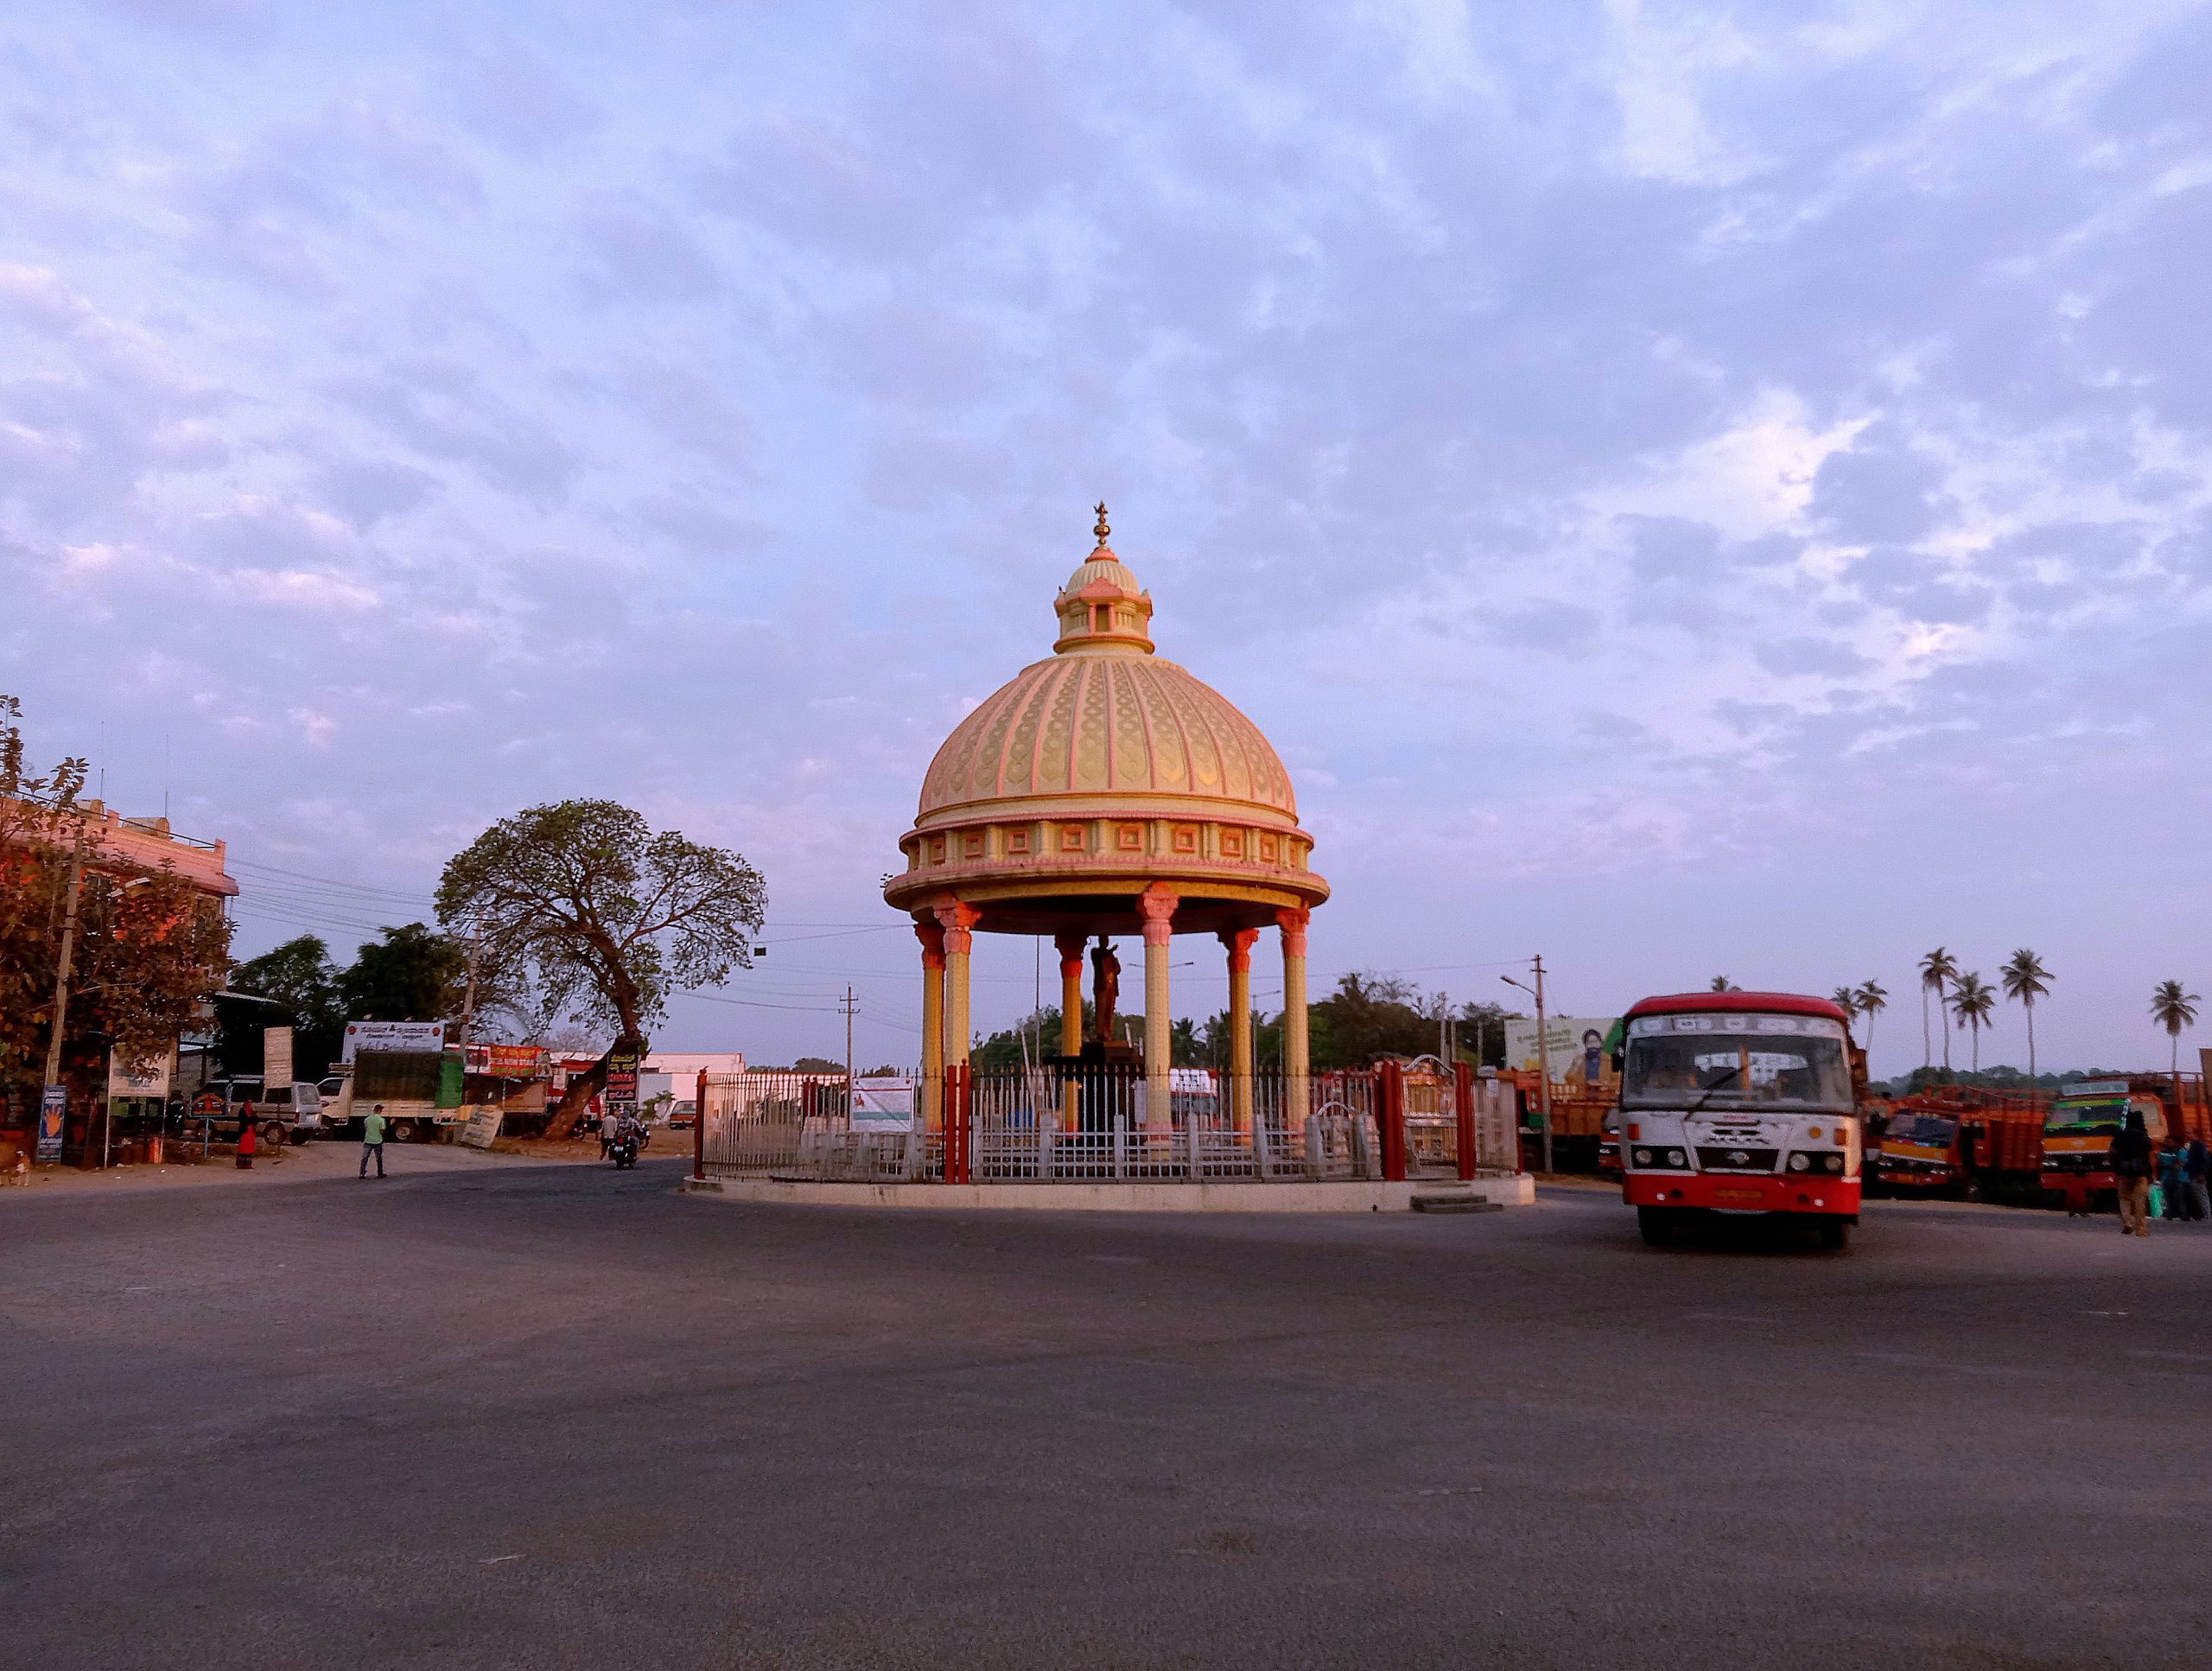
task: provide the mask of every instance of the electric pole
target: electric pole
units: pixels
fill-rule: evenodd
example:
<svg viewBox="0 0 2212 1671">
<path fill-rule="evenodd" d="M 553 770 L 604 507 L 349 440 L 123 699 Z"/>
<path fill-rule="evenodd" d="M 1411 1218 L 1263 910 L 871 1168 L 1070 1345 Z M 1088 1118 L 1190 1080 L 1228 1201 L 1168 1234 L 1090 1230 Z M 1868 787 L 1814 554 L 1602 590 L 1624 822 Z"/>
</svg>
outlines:
<svg viewBox="0 0 2212 1671">
<path fill-rule="evenodd" d="M 1538 1034 L 1540 1078 L 1538 1093 L 1542 1170 L 1548 1174 L 1554 1168 L 1554 1143 L 1543 962 L 1540 954 L 1531 959 L 1534 978 L 1534 986 L 1507 975 L 1500 977 L 1503 982 L 1532 993 L 1535 999 Z"/>
<path fill-rule="evenodd" d="M 467 976 L 459 1042 L 465 1051 L 470 1041 L 480 956 L 480 930 L 472 919 L 467 960 Z"/>
<path fill-rule="evenodd" d="M 53 1016 L 43 1083 L 49 1086 L 60 1083 L 65 1020 L 73 960 L 73 944 L 78 923 L 84 842 L 84 817 L 79 812 L 73 847 L 63 931 L 60 948 Z"/>
<path fill-rule="evenodd" d="M 842 1007 L 846 1021 L 846 1062 L 849 1103 L 854 1080 L 853 1020 L 856 1011 L 856 1001 L 853 988 L 849 984 Z"/>
</svg>

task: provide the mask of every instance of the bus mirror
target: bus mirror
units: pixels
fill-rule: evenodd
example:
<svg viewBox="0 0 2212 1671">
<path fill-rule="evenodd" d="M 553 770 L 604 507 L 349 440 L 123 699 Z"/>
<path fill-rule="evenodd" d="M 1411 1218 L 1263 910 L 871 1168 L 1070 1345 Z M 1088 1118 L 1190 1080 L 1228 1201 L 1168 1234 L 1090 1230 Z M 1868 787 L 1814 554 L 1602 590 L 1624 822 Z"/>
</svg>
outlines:
<svg viewBox="0 0 2212 1671">
<path fill-rule="evenodd" d="M 1618 1076 L 1623 1072 L 1624 1062 L 1624 1052 L 1617 1050 L 1610 1055 L 1611 1071 Z"/>
</svg>

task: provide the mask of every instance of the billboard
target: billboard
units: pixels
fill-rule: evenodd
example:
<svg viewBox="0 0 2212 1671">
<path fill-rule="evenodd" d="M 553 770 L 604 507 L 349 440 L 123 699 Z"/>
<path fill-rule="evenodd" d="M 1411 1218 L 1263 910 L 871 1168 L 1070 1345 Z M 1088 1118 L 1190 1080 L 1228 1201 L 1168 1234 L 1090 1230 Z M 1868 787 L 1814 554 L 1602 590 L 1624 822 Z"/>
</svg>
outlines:
<svg viewBox="0 0 2212 1671">
<path fill-rule="evenodd" d="M 442 1022 L 397 1022 L 355 1021 L 346 1025 L 340 1062 L 353 1064 L 359 1050 L 392 1052 L 442 1052 L 445 1041 L 445 1025 Z"/>
<path fill-rule="evenodd" d="M 266 1086 L 289 1085 L 294 1079 L 293 1028 L 289 1026 L 264 1027 L 263 1083 Z"/>
<path fill-rule="evenodd" d="M 1607 1090 L 1614 1081 L 1609 1046 L 1618 1045 L 1620 1018 L 1549 1015 L 1546 1021 L 1546 1043 L 1552 1079 L 1595 1090 Z M 1535 1023 L 1532 1018 L 1509 1017 L 1505 1021 L 1506 1066 L 1510 1069 L 1534 1072 L 1542 1064 Z"/>
<path fill-rule="evenodd" d="M 475 1075 L 522 1080 L 534 1080 L 549 1073 L 548 1053 L 538 1046 L 522 1045 L 491 1044 L 466 1045 L 464 1058 L 467 1072 Z"/>
<path fill-rule="evenodd" d="M 166 1099 L 171 1092 L 175 1052 L 174 1045 L 169 1050 L 147 1060 L 134 1063 L 111 1051 L 108 1075 L 107 1094 L 111 1096 Z"/>
<path fill-rule="evenodd" d="M 854 1080 L 851 1092 L 849 1124 L 853 1130 L 904 1131 L 911 1127 L 914 1105 L 914 1086 L 906 1076 L 858 1077 Z"/>
</svg>

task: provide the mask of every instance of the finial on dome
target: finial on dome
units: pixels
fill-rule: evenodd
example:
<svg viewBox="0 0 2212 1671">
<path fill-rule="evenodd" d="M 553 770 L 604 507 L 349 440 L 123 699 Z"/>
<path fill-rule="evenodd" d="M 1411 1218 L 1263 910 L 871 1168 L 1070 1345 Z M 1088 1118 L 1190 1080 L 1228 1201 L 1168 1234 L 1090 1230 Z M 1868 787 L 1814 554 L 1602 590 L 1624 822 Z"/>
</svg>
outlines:
<svg viewBox="0 0 2212 1671">
<path fill-rule="evenodd" d="M 1107 514 L 1107 507 L 1102 500 L 1096 506 L 1096 521 L 1094 531 L 1098 545 L 1103 547 L 1110 532 Z"/>
</svg>

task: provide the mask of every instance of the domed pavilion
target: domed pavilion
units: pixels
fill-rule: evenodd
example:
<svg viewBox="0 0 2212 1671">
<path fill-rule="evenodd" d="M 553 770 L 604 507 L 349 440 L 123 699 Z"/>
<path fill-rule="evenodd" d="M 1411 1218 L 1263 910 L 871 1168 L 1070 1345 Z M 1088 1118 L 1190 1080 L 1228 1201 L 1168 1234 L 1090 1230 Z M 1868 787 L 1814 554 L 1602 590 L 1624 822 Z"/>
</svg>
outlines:
<svg viewBox="0 0 2212 1671">
<path fill-rule="evenodd" d="M 957 726 L 928 768 L 913 828 L 900 841 L 906 864 L 884 887 L 887 901 L 913 917 L 924 957 L 924 1103 L 930 1125 L 939 1123 L 944 1068 L 967 1063 L 970 1034 L 969 961 L 975 932 L 1052 937 L 1060 956 L 1063 1058 L 1135 1064 L 1135 1054 L 1114 1037 L 1119 971 L 1111 938 L 1141 934 L 1144 948 L 1142 1069 L 1147 1128 L 1158 1134 L 1170 1129 L 1170 942 L 1176 933 L 1216 937 L 1230 972 L 1233 1118 L 1239 1131 L 1251 1128 L 1253 1062 L 1249 974 L 1252 949 L 1263 928 L 1279 931 L 1284 976 L 1284 1075 L 1302 1096 L 1308 1070 L 1306 965 L 1308 915 L 1330 891 L 1311 866 L 1312 839 L 1300 825 L 1289 774 L 1260 729 L 1228 700 L 1177 664 L 1158 656 L 1150 633 L 1153 600 L 1113 550 L 1102 504 L 1092 550 L 1053 600 L 1058 632 L 1051 656 L 1023 669 Z M 1099 1037 L 1083 1038 L 1084 948 L 1096 936 L 1094 1005 Z"/>
</svg>

